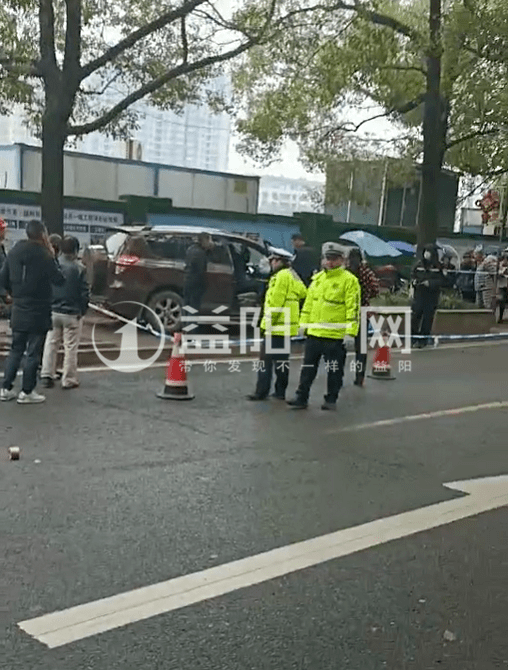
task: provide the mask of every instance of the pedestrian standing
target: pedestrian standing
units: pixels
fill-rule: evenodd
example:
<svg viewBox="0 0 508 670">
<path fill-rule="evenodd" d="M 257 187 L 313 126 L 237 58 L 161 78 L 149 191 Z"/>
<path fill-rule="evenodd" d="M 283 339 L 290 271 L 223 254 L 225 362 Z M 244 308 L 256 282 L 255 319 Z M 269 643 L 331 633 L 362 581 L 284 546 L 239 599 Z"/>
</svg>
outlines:
<svg viewBox="0 0 508 670">
<path fill-rule="evenodd" d="M 414 291 L 411 326 L 414 348 L 422 348 L 427 346 L 433 323 L 435 313 L 438 304 L 441 289 L 445 283 L 445 279 L 439 259 L 437 246 L 433 244 L 428 244 L 424 246 L 421 258 L 412 270 L 412 284 Z"/>
<path fill-rule="evenodd" d="M 358 279 L 344 267 L 346 252 L 342 245 L 332 242 L 326 242 L 322 248 L 323 263 L 324 269 L 315 275 L 310 285 L 301 315 L 301 327 L 305 329 L 307 334 L 303 363 L 296 395 L 288 404 L 295 409 L 307 409 L 311 387 L 317 374 L 319 362 L 323 356 L 327 372 L 327 392 L 324 397 L 323 410 L 335 410 L 338 397 L 342 384 L 346 355 L 344 340 L 345 335 L 355 338 L 358 333 L 360 310 L 360 287 Z"/>
<path fill-rule="evenodd" d="M 207 269 L 209 254 L 214 245 L 210 234 L 202 232 L 198 236 L 198 242 L 189 247 L 186 256 L 186 262 L 184 274 L 184 280 L 183 293 L 184 305 L 192 308 L 198 312 L 201 310 L 201 303 L 207 287 Z"/>
<path fill-rule="evenodd" d="M 505 309 L 508 299 L 508 248 L 503 250 L 503 252 L 500 258 L 499 268 L 497 282 L 497 301 L 498 311 L 497 322 L 502 324 Z"/>
<path fill-rule="evenodd" d="M 485 309 L 490 310 L 494 309 L 495 289 L 495 278 L 497 273 L 498 267 L 497 257 L 489 253 L 477 267 L 475 279 L 478 278 L 476 282 L 477 296 L 477 306 L 481 309 Z"/>
<path fill-rule="evenodd" d="M 55 257 L 58 259 L 60 255 L 61 251 L 62 241 L 62 237 L 57 234 L 53 234 L 49 236 L 49 241 L 54 250 L 55 254 Z"/>
<path fill-rule="evenodd" d="M 379 282 L 375 274 L 368 266 L 363 257 L 362 251 L 358 248 L 354 247 L 350 251 L 348 257 L 348 270 L 356 276 L 360 284 L 361 296 L 361 306 L 366 307 L 370 305 L 370 300 L 379 295 Z M 362 335 L 367 335 L 359 330 L 355 338 L 355 379 L 354 384 L 358 386 L 363 386 L 365 377 L 367 357 L 367 353 L 362 353 Z"/>
<path fill-rule="evenodd" d="M 17 398 L 18 403 L 23 404 L 42 403 L 46 398 L 35 391 L 39 361 L 46 335 L 51 326 L 52 285 L 62 285 L 65 280 L 49 240 L 45 226 L 40 221 L 32 220 L 26 226 L 27 239 L 18 242 L 9 253 L 0 274 L 0 283 L 12 297 L 11 321 L 12 337 L 11 349 L 6 361 L 3 384 L 0 394 L 0 400 L 7 401 Z M 26 357 L 24 365 L 21 391 L 18 395 L 12 388 L 25 351 Z"/>
<path fill-rule="evenodd" d="M 475 297 L 476 305 L 481 308 L 482 306 L 482 293 L 483 287 L 485 283 L 485 277 L 484 273 L 480 269 L 483 264 L 485 257 L 484 251 L 482 245 L 477 245 L 474 250 L 475 273 L 474 282 Z"/>
<path fill-rule="evenodd" d="M 275 369 L 275 392 L 272 396 L 284 401 L 289 379 L 289 369 L 290 337 L 296 335 L 299 329 L 300 301 L 305 298 L 307 290 L 301 279 L 291 267 L 292 254 L 282 249 L 272 249 L 269 259 L 271 268 L 271 275 L 265 295 L 261 324 L 261 331 L 263 339 L 260 355 L 260 365 L 255 392 L 247 397 L 253 401 L 266 399 L 270 392 L 274 367 Z"/>
<path fill-rule="evenodd" d="M 57 356 L 62 341 L 64 348 L 63 373 L 61 383 L 63 389 L 72 389 L 79 386 L 77 375 L 78 353 L 82 327 L 82 320 L 87 311 L 89 302 L 89 288 L 86 278 L 86 271 L 83 265 L 78 262 L 79 242 L 75 237 L 65 237 L 61 243 L 61 255 L 60 264 L 65 280 L 64 284 L 53 288 L 52 315 L 52 330 L 47 334 L 44 350 L 41 377 L 42 386 L 46 388 L 53 388 L 56 375 Z"/>
<path fill-rule="evenodd" d="M 7 259 L 7 255 L 5 247 L 5 243 L 7 230 L 7 225 L 4 219 L 0 218 L 0 273 Z M 7 318 L 9 311 L 9 298 L 6 289 L 0 286 L 0 318 Z"/>
<path fill-rule="evenodd" d="M 301 234 L 298 233 L 291 236 L 295 254 L 292 264 L 293 269 L 299 276 L 307 288 L 310 284 L 310 282 L 313 275 L 318 269 L 318 263 L 314 249 L 306 244 L 306 242 Z"/>
<path fill-rule="evenodd" d="M 462 299 L 467 302 L 475 303 L 476 299 L 475 286 L 475 271 L 476 267 L 473 252 L 472 251 L 464 253 L 456 282 L 456 286 L 461 295 Z"/>
</svg>

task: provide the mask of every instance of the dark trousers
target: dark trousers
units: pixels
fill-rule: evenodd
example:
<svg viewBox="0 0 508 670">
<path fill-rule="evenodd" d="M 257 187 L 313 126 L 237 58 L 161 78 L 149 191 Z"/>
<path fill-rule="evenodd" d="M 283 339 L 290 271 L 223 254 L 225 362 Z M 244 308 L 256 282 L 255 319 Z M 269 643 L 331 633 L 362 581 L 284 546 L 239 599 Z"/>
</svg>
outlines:
<svg viewBox="0 0 508 670">
<path fill-rule="evenodd" d="M 271 348 L 278 351 L 274 353 L 267 353 L 267 338 L 264 339 L 261 345 L 260 360 L 262 364 L 261 368 L 258 372 L 255 394 L 261 397 L 267 397 L 270 391 L 272 381 L 273 371 L 275 367 L 275 394 L 284 399 L 289 379 L 289 352 L 284 353 L 284 337 L 273 335 L 271 338 Z"/>
<path fill-rule="evenodd" d="M 25 352 L 26 356 L 23 372 L 22 389 L 27 394 L 32 392 L 36 386 L 38 369 L 46 336 L 46 333 L 33 333 L 18 331 L 13 331 L 11 349 L 6 361 L 4 375 L 3 388 L 11 390 Z"/>
<path fill-rule="evenodd" d="M 367 359 L 367 353 L 361 353 L 361 346 L 362 334 L 360 330 L 355 338 L 355 373 L 357 381 L 361 381 L 365 378 Z"/>
<path fill-rule="evenodd" d="M 498 312 L 498 322 L 501 323 L 503 319 L 504 313 L 508 299 L 508 288 L 502 287 L 499 292 L 499 296 L 497 300 Z"/>
<path fill-rule="evenodd" d="M 461 296 L 463 300 L 468 302 L 475 303 L 476 301 L 476 293 L 473 289 L 472 291 L 463 291 L 461 292 Z"/>
<path fill-rule="evenodd" d="M 433 321 L 439 298 L 439 294 L 432 292 L 420 290 L 416 289 L 415 292 L 412 308 L 411 331 L 413 336 L 418 335 L 425 336 L 429 336 L 431 332 Z M 427 344 L 427 340 L 418 337 L 417 341 Z"/>
<path fill-rule="evenodd" d="M 202 299 L 206 290 L 203 286 L 194 286 L 184 286 L 184 290 L 183 301 L 184 306 L 189 306 L 195 309 L 199 312 L 201 308 Z"/>
<path fill-rule="evenodd" d="M 310 390 L 316 375 L 321 357 L 323 356 L 327 370 L 327 393 L 324 397 L 326 402 L 336 403 L 342 384 L 346 355 L 346 351 L 342 339 L 320 338 L 309 336 L 306 343 L 299 385 L 295 395 L 302 402 L 307 403 L 309 398 Z"/>
</svg>

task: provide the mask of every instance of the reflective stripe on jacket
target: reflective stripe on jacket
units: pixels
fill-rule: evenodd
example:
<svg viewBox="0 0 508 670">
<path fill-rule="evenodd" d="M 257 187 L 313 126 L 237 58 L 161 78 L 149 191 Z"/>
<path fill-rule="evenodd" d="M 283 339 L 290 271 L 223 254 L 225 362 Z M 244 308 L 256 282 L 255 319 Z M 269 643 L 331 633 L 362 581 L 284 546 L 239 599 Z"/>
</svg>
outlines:
<svg viewBox="0 0 508 670">
<path fill-rule="evenodd" d="M 297 335 L 299 324 L 300 301 L 305 298 L 307 291 L 306 287 L 298 276 L 292 269 L 282 268 L 271 276 L 265 297 L 261 330 L 265 331 L 270 327 L 268 322 L 271 317 L 271 331 L 272 335 L 289 336 Z M 269 311 L 275 308 L 286 308 L 290 311 L 287 316 L 283 312 Z"/>
<path fill-rule="evenodd" d="M 356 276 L 344 268 L 340 267 L 329 271 L 324 270 L 315 275 L 307 293 L 307 298 L 301 313 L 300 326 L 307 329 L 307 334 L 316 337 L 338 339 L 342 339 L 347 335 L 354 337 L 358 334 L 360 313 L 360 301 L 361 295 L 359 282 Z"/>
</svg>

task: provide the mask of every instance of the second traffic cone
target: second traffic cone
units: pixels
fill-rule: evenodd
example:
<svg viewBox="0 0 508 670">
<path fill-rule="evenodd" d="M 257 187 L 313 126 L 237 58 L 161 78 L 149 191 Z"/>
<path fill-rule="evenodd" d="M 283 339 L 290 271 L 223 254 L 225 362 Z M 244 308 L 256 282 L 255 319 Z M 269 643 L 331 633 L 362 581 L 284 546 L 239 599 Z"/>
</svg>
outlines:
<svg viewBox="0 0 508 670">
<path fill-rule="evenodd" d="M 371 378 L 387 380 L 393 380 L 396 378 L 391 374 L 390 355 L 390 347 L 385 345 L 377 348 L 371 372 L 368 376 Z"/>
<path fill-rule="evenodd" d="M 195 395 L 191 394 L 188 386 L 185 365 L 185 356 L 180 352 L 181 338 L 181 333 L 175 333 L 174 338 L 174 343 L 171 355 L 167 367 L 165 384 L 163 390 L 157 394 L 157 397 L 164 399 L 183 400 L 189 400 L 194 399 Z"/>
</svg>

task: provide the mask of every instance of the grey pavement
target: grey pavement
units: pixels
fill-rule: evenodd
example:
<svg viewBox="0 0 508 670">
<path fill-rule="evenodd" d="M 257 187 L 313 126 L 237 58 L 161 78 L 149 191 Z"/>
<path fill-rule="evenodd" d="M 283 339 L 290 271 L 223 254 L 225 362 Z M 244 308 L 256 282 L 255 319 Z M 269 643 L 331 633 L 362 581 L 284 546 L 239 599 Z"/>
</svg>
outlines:
<svg viewBox="0 0 508 670">
<path fill-rule="evenodd" d="M 182 575 L 373 520 L 458 497 L 443 482 L 508 473 L 508 408 L 493 409 L 341 433 L 339 429 L 384 419 L 505 400 L 508 369 L 508 344 L 420 351 L 411 354 L 412 372 L 398 372 L 398 357 L 394 360 L 395 382 L 368 380 L 365 390 L 353 387 L 349 370 L 337 413 L 326 414 L 319 409 L 324 389 L 323 370 L 315 383 L 309 411 L 293 412 L 280 402 L 248 403 L 244 397 L 253 387 L 252 365 L 244 360 L 239 372 L 228 372 L 228 365 L 218 364 L 216 373 L 195 365 L 188 375 L 197 399 L 182 403 L 156 399 L 165 377 L 161 368 L 135 374 L 105 372 L 81 373 L 82 388 L 72 391 L 50 390 L 46 406 L 0 405 L 0 650 L 1 670 L 173 670 L 262 670 L 423 669 L 482 670 L 508 667 L 508 593 L 507 508 L 502 508 L 338 559 L 258 585 L 51 650 L 17 628 L 20 621 Z M 21 447 L 22 460 L 9 463 L 5 452 L 12 444 Z M 296 387 L 299 361 L 292 362 L 291 389 Z"/>
</svg>

